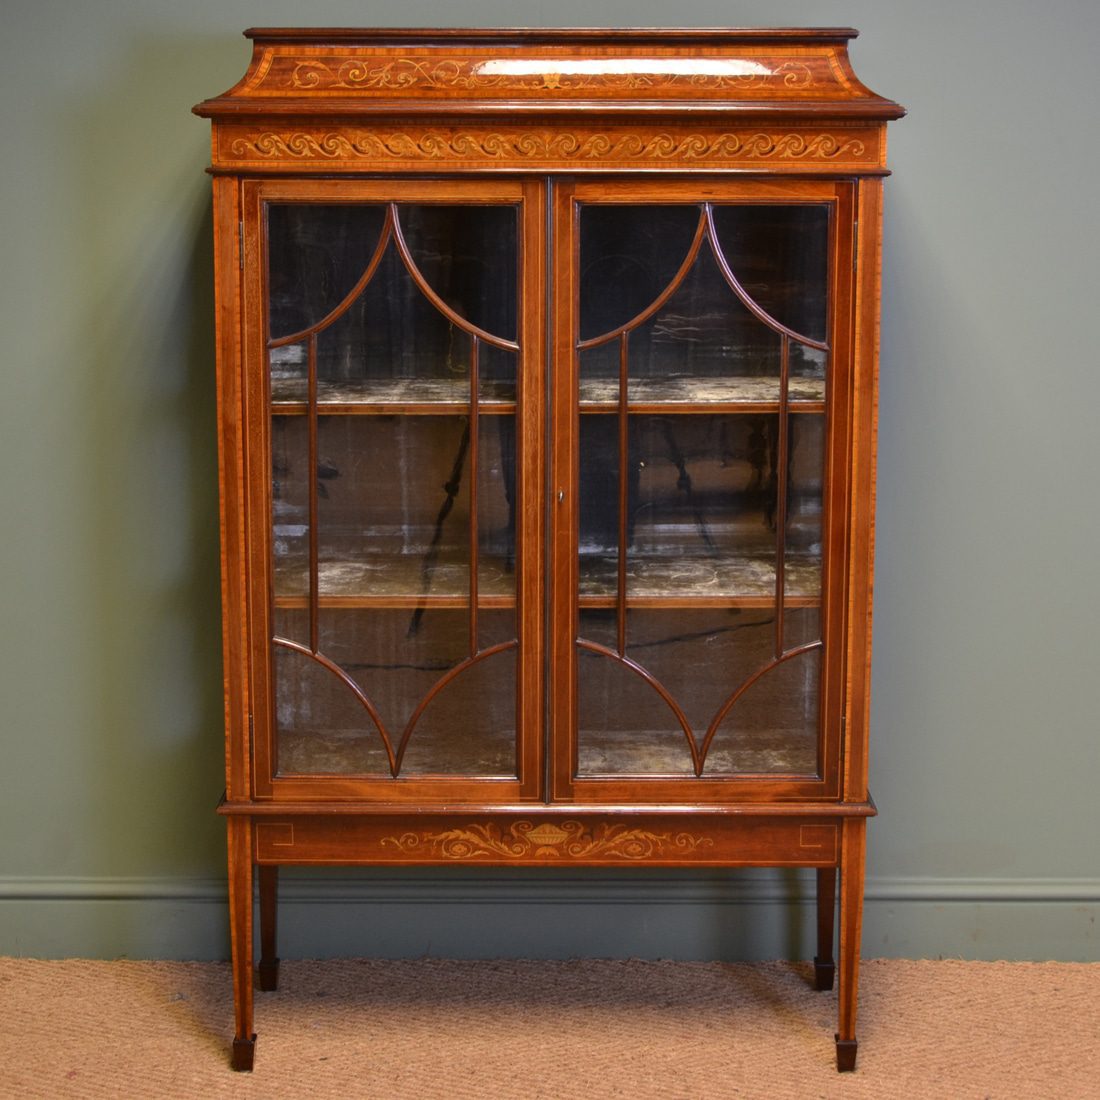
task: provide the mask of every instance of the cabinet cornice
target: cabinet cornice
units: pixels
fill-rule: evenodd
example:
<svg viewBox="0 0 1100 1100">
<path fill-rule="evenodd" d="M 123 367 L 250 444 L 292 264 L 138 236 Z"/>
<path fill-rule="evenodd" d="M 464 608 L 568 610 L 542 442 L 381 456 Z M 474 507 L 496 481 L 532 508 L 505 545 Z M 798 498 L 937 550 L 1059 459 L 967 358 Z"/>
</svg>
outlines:
<svg viewBox="0 0 1100 1100">
<path fill-rule="evenodd" d="M 345 120 L 385 114 L 476 114 L 491 109 L 568 118 L 609 111 L 640 116 L 713 113 L 733 119 L 783 116 L 817 121 L 851 119 L 886 121 L 905 113 L 896 103 L 875 94 L 858 80 L 849 61 L 847 43 L 855 31 L 704 30 L 616 31 L 606 29 L 551 31 L 322 31 L 270 29 L 246 32 L 253 42 L 253 58 L 245 75 L 231 90 L 194 107 L 197 114 L 215 119 L 245 115 L 317 116 Z"/>
</svg>

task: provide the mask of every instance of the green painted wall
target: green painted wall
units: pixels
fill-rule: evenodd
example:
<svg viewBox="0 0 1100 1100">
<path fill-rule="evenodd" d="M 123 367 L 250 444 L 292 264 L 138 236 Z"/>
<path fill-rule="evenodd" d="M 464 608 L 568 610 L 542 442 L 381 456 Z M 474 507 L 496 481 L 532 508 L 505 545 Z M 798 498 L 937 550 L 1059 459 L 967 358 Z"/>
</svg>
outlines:
<svg viewBox="0 0 1100 1100">
<path fill-rule="evenodd" d="M 671 12 L 653 0 L 340 2 L 7 0 L 3 17 L 0 328 L 0 954 L 222 956 L 225 952 L 222 832 L 212 810 L 222 788 L 210 224 L 206 123 L 190 115 L 191 104 L 236 82 L 250 54 L 238 31 L 251 24 L 661 24 Z M 925 3 L 682 0 L 672 15 L 686 25 L 857 25 L 854 64 L 867 84 L 911 109 L 892 129 L 885 262 L 873 779 L 882 816 L 871 825 L 866 954 L 1097 959 L 1096 913 L 1100 910 L 1100 732 L 1093 704 L 1100 675 L 1098 549 L 1100 359 L 1095 331 L 1100 285 L 1095 57 L 1100 49 L 1100 8 L 1093 1 Z M 289 886 L 284 953 L 762 956 L 800 949 L 809 923 L 800 876 L 389 874 L 299 877 Z"/>
</svg>

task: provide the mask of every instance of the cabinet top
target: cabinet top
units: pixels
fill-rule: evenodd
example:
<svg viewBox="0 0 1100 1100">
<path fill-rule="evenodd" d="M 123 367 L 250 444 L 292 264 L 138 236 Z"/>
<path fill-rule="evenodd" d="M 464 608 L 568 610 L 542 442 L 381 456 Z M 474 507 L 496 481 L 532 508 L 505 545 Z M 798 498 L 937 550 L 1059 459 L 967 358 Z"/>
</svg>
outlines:
<svg viewBox="0 0 1100 1100">
<path fill-rule="evenodd" d="M 852 28 L 667 28 L 663 27 L 631 28 L 594 27 L 554 28 L 401 28 L 391 27 L 369 28 L 337 27 L 327 28 L 260 27 L 245 29 L 244 37 L 256 40 L 292 40 L 298 42 L 357 42 L 370 43 L 415 41 L 453 44 L 457 41 L 527 44 L 538 43 L 651 41 L 708 42 L 723 40 L 764 41 L 769 40 L 844 41 L 857 37 L 859 32 Z"/>
<path fill-rule="evenodd" d="M 506 112 L 510 114 L 661 113 L 756 118 L 782 116 L 827 119 L 889 120 L 905 113 L 896 103 L 875 94 L 857 79 L 848 60 L 848 41 L 859 33 L 850 28 L 782 29 L 653 28 L 621 30 L 610 28 L 537 29 L 255 28 L 244 32 L 253 42 L 253 59 L 243 79 L 226 93 L 198 104 L 194 112 L 205 117 L 402 116 Z"/>
</svg>

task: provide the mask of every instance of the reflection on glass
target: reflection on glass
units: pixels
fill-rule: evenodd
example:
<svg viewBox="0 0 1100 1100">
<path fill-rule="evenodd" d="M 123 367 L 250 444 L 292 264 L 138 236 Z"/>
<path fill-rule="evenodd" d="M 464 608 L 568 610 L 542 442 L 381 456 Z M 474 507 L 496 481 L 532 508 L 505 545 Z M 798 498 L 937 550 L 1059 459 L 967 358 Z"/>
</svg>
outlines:
<svg viewBox="0 0 1100 1100">
<path fill-rule="evenodd" d="M 516 776 L 516 415 L 517 207 L 275 204 L 268 209 L 274 621 L 274 690 L 278 774 Z"/>
<path fill-rule="evenodd" d="M 470 548 L 470 421 L 468 417 L 323 417 L 318 422 L 317 508 L 319 590 L 321 597 L 384 596 L 411 598 L 432 595 L 464 597 L 468 589 Z M 515 433 L 513 416 L 479 418 L 478 510 L 479 584 L 481 597 L 511 597 L 515 591 Z M 273 444 L 276 464 L 273 495 L 276 596 L 305 596 L 308 591 L 308 470 L 304 418 L 273 418 Z"/>
<path fill-rule="evenodd" d="M 421 700 L 432 696 L 408 736 L 401 763 L 401 774 L 514 776 L 516 767 L 515 712 L 515 648 L 503 650 L 474 663 L 433 694 L 439 681 L 466 658 L 467 622 L 462 610 L 339 610 L 322 612 L 321 650 L 372 703 L 395 753 Z M 390 774 L 389 758 L 382 734 L 347 682 L 312 659 L 279 645 L 275 647 L 279 774 Z M 515 637 L 514 611 L 482 613 L 483 644 L 486 649 Z M 277 630 L 302 632 L 304 624 L 289 621 L 301 612 L 279 610 L 276 620 Z"/>
<path fill-rule="evenodd" d="M 615 332 L 629 322 L 629 395 L 631 403 L 754 403 L 779 400 L 780 330 L 761 320 L 760 312 L 800 334 L 819 341 L 824 339 L 827 301 L 828 206 L 713 206 L 633 207 L 590 205 L 581 208 L 580 397 L 583 403 L 606 403 L 616 400 L 620 354 Z M 793 339 L 790 348 L 790 401 L 824 401 L 825 352 Z M 692 263 L 677 278 L 677 272 L 690 255 L 696 230 L 706 231 Z M 741 289 L 734 290 L 719 261 L 719 254 Z M 704 210 L 712 211 L 714 231 L 712 235 Z M 608 343 L 590 343 L 610 335 Z"/>
<path fill-rule="evenodd" d="M 677 702 L 701 748 L 709 725 L 731 691 L 773 660 L 774 618 L 769 608 L 696 610 L 631 610 L 628 614 L 628 658 L 639 665 Z M 675 713 L 657 690 L 626 665 L 583 647 L 578 653 L 579 775 L 636 775 L 693 775 L 692 751 Z M 815 651 L 776 666 L 748 688 L 718 727 L 706 757 L 703 775 L 813 773 L 816 768 L 819 663 Z M 612 649 L 615 645 L 614 612 L 581 609 L 580 636 Z M 802 608 L 788 613 L 792 631 L 809 637 L 817 630 L 816 608 Z"/>
<path fill-rule="evenodd" d="M 580 422 L 578 767 L 580 775 L 814 775 L 820 766 L 818 750 L 827 349 L 829 206 L 700 204 L 677 207 L 582 206 L 580 218 L 581 303 L 578 347 Z M 605 291 L 599 272 L 618 281 Z"/>
<path fill-rule="evenodd" d="M 650 305 L 670 283 L 688 252 L 699 222 L 700 212 L 698 206 L 626 206 L 585 204 L 580 209 L 580 303 L 579 330 L 581 340 L 588 340 L 625 325 Z"/>
<path fill-rule="evenodd" d="M 323 404 L 367 401 L 379 404 L 468 401 L 473 335 L 446 315 L 446 310 L 488 334 L 479 344 L 479 399 L 495 403 L 515 401 L 515 354 L 492 341 L 515 342 L 517 309 L 517 213 L 515 207 L 444 207 L 367 205 L 337 208 L 299 204 L 269 207 L 271 308 L 270 333 L 273 341 L 316 325 L 318 400 Z M 274 403 L 307 401 L 308 338 L 289 344 L 277 344 L 268 351 Z M 341 230 L 355 238 L 357 246 L 337 236 L 326 252 L 320 243 Z M 397 246 L 398 230 L 407 245 L 415 276 Z M 350 303 L 347 298 L 368 273 L 373 262 L 374 272 Z"/>
<path fill-rule="evenodd" d="M 402 775 L 433 774 L 515 777 L 517 768 L 516 739 L 516 704 L 517 650 L 515 646 L 491 653 L 466 669 L 441 690 L 424 709 L 408 742 L 401 769 Z M 494 643 L 503 645 L 517 633 L 513 611 L 483 613 L 481 619 L 483 649 L 491 651 Z M 462 633 L 463 621 L 455 626 L 456 635 Z M 455 652 L 460 651 L 460 639 L 456 637 Z"/>
<path fill-rule="evenodd" d="M 789 415 L 789 460 L 787 474 L 786 524 L 784 530 L 784 592 L 783 649 L 789 650 L 820 638 L 820 623 L 812 637 L 805 633 L 805 616 L 792 616 L 789 608 L 799 605 L 801 596 L 808 592 L 821 593 L 823 583 L 823 482 L 825 435 L 824 415 Z"/>
<path fill-rule="evenodd" d="M 778 416 L 677 416 L 637 415 L 629 417 L 626 479 L 627 597 L 775 597 L 777 556 L 776 517 L 778 494 Z M 580 583 L 582 596 L 613 595 L 618 552 L 620 487 L 618 417 L 592 414 L 581 419 Z M 820 595 L 822 417 L 790 417 L 790 422 L 806 423 L 791 432 L 787 478 L 791 478 L 785 558 L 787 598 Z"/>
<path fill-rule="evenodd" d="M 450 416 L 321 417 L 318 423 L 317 505 L 319 590 L 321 597 L 373 597 L 465 596 L 470 581 L 470 418 Z M 515 416 L 478 419 L 477 510 L 478 579 L 481 597 L 509 598 L 515 596 L 516 496 Z M 305 418 L 273 418 L 276 471 L 272 505 L 275 516 L 275 593 L 278 598 L 308 595 L 309 542 L 308 477 Z M 395 462 L 408 473 L 397 481 L 389 473 Z"/>
<path fill-rule="evenodd" d="M 517 209 L 505 206 L 458 207 L 453 206 L 403 205 L 399 207 L 401 228 L 415 264 L 436 294 L 456 313 L 474 325 L 500 338 L 514 341 L 517 337 Z"/>
<path fill-rule="evenodd" d="M 713 219 L 719 243 L 734 274 L 751 298 L 771 317 L 795 332 L 818 341 L 825 341 L 828 298 L 828 233 L 830 208 L 823 204 L 713 204 Z"/>
<path fill-rule="evenodd" d="M 791 341 L 790 346 L 790 370 L 791 382 L 790 397 L 791 401 L 806 400 L 824 400 L 826 368 L 829 354 L 823 350 Z M 803 380 L 816 382 L 817 385 L 803 389 L 801 385 Z M 810 393 L 814 394 L 814 398 L 808 397 Z"/>
<path fill-rule="evenodd" d="M 795 656 L 776 666 L 751 684 L 717 728 L 708 756 L 708 772 L 752 772 L 765 774 L 784 773 L 813 776 L 818 770 L 818 734 L 820 693 L 821 649 L 816 648 Z"/>
<path fill-rule="evenodd" d="M 385 219 L 386 207 L 380 204 L 334 205 L 270 204 L 267 209 L 269 332 L 271 338 L 283 338 L 320 323 L 352 290 L 362 275 L 379 242 Z"/>
<path fill-rule="evenodd" d="M 779 379 L 779 335 L 760 323 L 730 290 L 709 248 L 703 248 L 679 287 L 650 319 L 632 332 L 630 350 L 631 374 L 639 378 L 680 377 L 696 380 L 699 401 L 712 399 L 705 385 L 709 380 L 733 377 Z"/>
<path fill-rule="evenodd" d="M 308 590 L 309 544 L 309 493 L 306 475 L 309 464 L 307 435 L 305 421 L 273 417 L 271 429 L 272 471 L 272 542 L 275 591 L 304 595 Z M 296 640 L 308 642 L 308 623 L 305 634 L 296 636 Z"/>
</svg>

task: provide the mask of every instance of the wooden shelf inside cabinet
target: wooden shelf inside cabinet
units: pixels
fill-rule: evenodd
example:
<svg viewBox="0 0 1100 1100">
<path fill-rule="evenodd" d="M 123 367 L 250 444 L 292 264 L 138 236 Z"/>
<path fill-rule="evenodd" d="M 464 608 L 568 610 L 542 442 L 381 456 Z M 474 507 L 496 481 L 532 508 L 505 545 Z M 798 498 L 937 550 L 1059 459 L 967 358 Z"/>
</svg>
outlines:
<svg viewBox="0 0 1100 1100">
<path fill-rule="evenodd" d="M 720 557 L 695 555 L 632 557 L 626 577 L 626 606 L 640 608 L 704 608 L 708 607 L 761 608 L 774 606 L 776 585 L 774 556 L 741 554 Z M 579 605 L 583 608 L 607 608 L 616 606 L 617 559 L 610 555 L 584 555 L 581 560 L 579 583 Z M 784 604 L 788 607 L 814 607 L 820 605 L 820 559 L 808 554 L 787 553 L 785 560 Z"/>
<path fill-rule="evenodd" d="M 766 557 L 742 555 L 722 559 L 682 555 L 676 558 L 634 559 L 627 577 L 626 606 L 639 608 L 772 607 L 775 597 L 775 561 Z M 469 605 L 468 569 L 464 563 L 438 562 L 431 567 L 431 584 L 426 589 L 422 583 L 423 557 L 393 556 L 370 562 L 324 561 L 319 564 L 319 608 L 463 608 Z M 609 555 L 584 555 L 580 566 L 579 607 L 606 608 L 617 606 L 615 590 L 617 561 Z M 787 554 L 785 563 L 786 577 L 784 602 L 787 607 L 820 606 L 820 562 L 811 555 Z M 478 607 L 488 609 L 515 607 L 513 577 L 505 562 L 482 555 L 479 563 Z M 292 571 L 284 568 L 277 570 L 274 603 L 277 608 L 296 609 L 309 607 L 308 580 L 304 567 Z"/>
<path fill-rule="evenodd" d="M 277 876 L 280 865 L 723 868 L 796 866 L 817 871 L 815 987 L 838 985 L 837 1069 L 853 1069 L 866 821 L 874 812 L 867 786 L 879 285 L 886 123 L 905 112 L 858 81 L 848 57 L 849 29 L 812 30 L 251 30 L 252 64 L 231 90 L 194 108 L 212 122 L 228 840 L 236 1069 L 252 1069 L 254 971 L 265 991 L 277 988 Z M 259 893 L 259 968 L 254 968 L 253 901 Z"/>
<path fill-rule="evenodd" d="M 780 410 L 779 379 L 766 378 L 701 378 L 681 377 L 631 379 L 628 391 L 628 411 L 635 414 L 687 413 L 702 414 L 747 414 L 776 413 Z M 317 407 L 318 415 L 442 415 L 467 413 L 470 409 L 469 384 L 443 379 L 404 379 L 363 382 L 318 382 Z M 582 379 L 579 388 L 579 409 L 584 414 L 618 412 L 618 382 L 614 379 Z M 825 411 L 825 380 L 794 378 L 788 388 L 788 412 L 819 415 Z M 308 413 L 304 379 L 272 381 L 272 415 L 296 416 Z M 514 384 L 481 383 L 477 411 L 482 415 L 513 415 L 516 411 Z"/>
<path fill-rule="evenodd" d="M 426 378 L 410 378 L 351 382 L 319 381 L 317 389 L 317 414 L 323 416 L 352 415 L 468 415 L 471 408 L 469 383 L 458 380 Z M 308 414 L 309 406 L 305 379 L 272 379 L 271 392 L 271 413 L 277 416 L 300 416 Z M 515 415 L 515 384 L 483 381 L 479 388 L 478 411 L 480 415 Z"/>
<path fill-rule="evenodd" d="M 674 413 L 704 415 L 729 414 L 775 414 L 781 410 L 779 378 L 670 376 L 657 378 L 630 378 L 627 394 L 628 400 L 627 411 L 633 414 L 667 414 Z M 581 414 L 613 413 L 619 410 L 619 381 L 614 378 L 582 379 L 578 388 Z M 821 415 L 825 410 L 825 379 L 791 378 L 788 390 L 788 412 Z"/>
<path fill-rule="evenodd" d="M 326 560 L 318 563 L 318 603 L 320 608 L 464 608 L 469 606 L 469 570 L 466 562 L 442 560 L 427 562 L 424 554 L 376 555 L 366 560 Z M 490 609 L 515 607 L 514 572 L 505 560 L 482 554 L 479 559 L 477 607 Z M 308 608 L 308 570 L 304 567 L 293 569 L 283 567 L 276 570 L 274 605 L 280 609 Z"/>
</svg>

